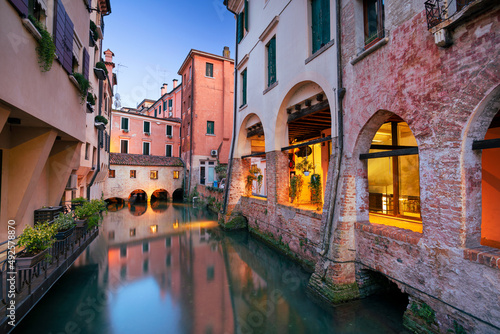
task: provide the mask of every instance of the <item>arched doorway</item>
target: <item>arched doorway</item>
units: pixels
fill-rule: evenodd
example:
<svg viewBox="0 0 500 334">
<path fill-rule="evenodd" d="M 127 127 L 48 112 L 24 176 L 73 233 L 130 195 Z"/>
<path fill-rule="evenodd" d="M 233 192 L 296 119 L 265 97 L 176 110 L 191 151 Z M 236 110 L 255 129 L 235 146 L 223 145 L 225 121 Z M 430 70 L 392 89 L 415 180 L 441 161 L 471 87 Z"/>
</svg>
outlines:
<svg viewBox="0 0 500 334">
<path fill-rule="evenodd" d="M 276 127 L 277 144 L 281 146 L 281 151 L 288 154 L 287 166 L 281 166 L 289 171 L 289 201 L 295 206 L 308 210 L 321 210 L 323 205 L 329 160 L 332 153 L 331 137 L 332 133 L 332 112 L 326 94 L 318 84 L 309 81 L 298 84 L 289 92 L 282 105 L 282 109 L 278 115 Z"/>
<path fill-rule="evenodd" d="M 172 195 L 172 201 L 175 202 L 183 202 L 183 189 L 179 188 L 174 191 Z"/>
<path fill-rule="evenodd" d="M 238 152 L 240 152 L 242 159 L 247 159 L 250 167 L 245 179 L 245 185 L 246 195 L 253 196 L 267 197 L 267 190 L 266 177 L 267 169 L 266 164 L 265 141 L 264 127 L 259 117 L 254 114 L 250 114 L 244 120 L 240 129 L 238 140 Z"/>
</svg>

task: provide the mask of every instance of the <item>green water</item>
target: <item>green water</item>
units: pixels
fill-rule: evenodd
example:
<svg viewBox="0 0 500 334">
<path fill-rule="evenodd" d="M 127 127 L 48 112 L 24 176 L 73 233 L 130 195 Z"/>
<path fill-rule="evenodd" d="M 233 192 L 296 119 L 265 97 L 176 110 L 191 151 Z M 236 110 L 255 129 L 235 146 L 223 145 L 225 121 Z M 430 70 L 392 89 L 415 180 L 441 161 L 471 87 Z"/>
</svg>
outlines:
<svg viewBox="0 0 500 334">
<path fill-rule="evenodd" d="M 154 203 L 125 207 L 106 216 L 99 236 L 68 271 L 15 329 L 14 333 L 195 333 L 207 334 L 244 333 L 406 333 L 402 325 L 403 306 L 380 297 L 366 299 L 331 308 L 322 308 L 307 296 L 306 289 L 309 274 L 299 266 L 244 232 L 223 233 L 217 226 L 215 216 L 203 209 L 180 204 Z"/>
</svg>

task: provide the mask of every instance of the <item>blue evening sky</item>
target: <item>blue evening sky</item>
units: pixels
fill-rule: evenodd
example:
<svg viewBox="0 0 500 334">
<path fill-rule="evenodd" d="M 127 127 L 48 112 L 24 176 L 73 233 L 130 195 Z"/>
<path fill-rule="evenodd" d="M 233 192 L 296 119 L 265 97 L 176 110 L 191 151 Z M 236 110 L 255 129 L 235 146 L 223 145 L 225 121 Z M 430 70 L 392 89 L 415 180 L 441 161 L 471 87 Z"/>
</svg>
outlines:
<svg viewBox="0 0 500 334">
<path fill-rule="evenodd" d="M 191 48 L 215 54 L 222 55 L 223 46 L 229 46 L 231 51 L 231 57 L 234 57 L 235 32 L 235 21 L 234 17 L 223 4 L 223 0 L 191 0 L 187 1 L 171 0 L 111 0 L 112 13 L 104 18 L 105 24 L 103 46 L 103 51 L 109 48 L 115 54 L 114 61 L 116 65 L 115 70 L 118 76 L 118 85 L 115 89 L 115 93 L 119 93 L 121 98 L 122 106 L 134 107 L 145 98 L 156 99 L 160 98 L 160 88 L 163 82 L 168 83 L 168 91 L 173 88 L 172 79 L 176 78 L 180 81 L 180 77 L 176 74 Z"/>
</svg>

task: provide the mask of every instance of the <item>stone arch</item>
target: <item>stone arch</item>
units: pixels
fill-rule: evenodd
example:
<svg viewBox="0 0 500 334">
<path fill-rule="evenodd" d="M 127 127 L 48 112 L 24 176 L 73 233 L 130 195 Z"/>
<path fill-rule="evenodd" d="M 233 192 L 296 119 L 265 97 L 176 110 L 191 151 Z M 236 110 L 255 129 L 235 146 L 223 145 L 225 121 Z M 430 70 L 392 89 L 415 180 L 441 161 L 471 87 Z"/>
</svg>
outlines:
<svg viewBox="0 0 500 334">
<path fill-rule="evenodd" d="M 181 202 L 183 201 L 183 197 L 184 193 L 182 188 L 177 188 L 172 194 L 172 201 L 175 202 Z"/>
<path fill-rule="evenodd" d="M 489 127 L 496 114 L 498 115 L 500 108 L 500 85 L 497 85 L 488 91 L 472 113 L 463 132 L 462 151 L 461 157 L 462 183 L 462 204 L 464 211 L 462 226 L 462 239 L 465 243 L 465 247 L 476 247 L 481 244 L 482 222 L 483 211 L 482 206 L 483 201 L 482 194 L 482 184 L 483 180 L 482 165 L 483 150 L 472 150 L 473 141 L 484 140 Z"/>
<path fill-rule="evenodd" d="M 131 202 L 146 202 L 148 201 L 148 197 L 147 192 L 141 189 L 136 189 L 131 192 L 128 198 L 128 201 Z"/>
<path fill-rule="evenodd" d="M 346 220 L 351 221 L 366 222 L 370 221 L 370 196 L 369 187 L 368 160 L 365 159 L 361 160 L 359 155 L 369 153 L 372 146 L 372 142 L 379 130 L 385 122 L 392 121 L 405 122 L 407 121 L 395 113 L 384 110 L 379 110 L 372 115 L 362 128 L 359 133 L 355 143 L 350 164 L 352 165 L 346 167 L 356 171 L 354 180 L 355 202 L 355 210 L 346 213 Z M 418 189 L 418 206 L 422 198 L 421 179 L 420 175 L 421 165 L 419 161 L 418 171 L 419 175 Z M 417 143 L 417 147 L 420 146 L 416 137 L 409 123 L 408 128 L 411 132 L 412 139 Z M 415 226 L 414 231 L 421 231 L 422 226 Z M 400 200 L 393 197 L 393 201 Z M 392 226 L 402 227 L 396 224 Z M 408 227 L 403 228 L 412 229 Z"/>
<path fill-rule="evenodd" d="M 151 194 L 150 199 L 152 201 L 150 202 L 159 200 L 164 201 L 168 201 L 169 199 L 169 194 L 167 190 L 163 189 L 157 189 Z"/>
<path fill-rule="evenodd" d="M 248 135 L 253 135 L 253 137 L 257 137 L 259 140 L 264 142 L 264 145 L 261 152 L 265 153 L 265 139 L 264 127 L 260 118 L 257 114 L 251 113 L 246 116 L 241 123 L 238 134 L 238 142 L 236 143 L 235 158 L 239 158 L 242 156 L 249 155 L 257 152 L 252 151 L 258 148 L 252 146 L 252 140 L 249 139 Z"/>
</svg>

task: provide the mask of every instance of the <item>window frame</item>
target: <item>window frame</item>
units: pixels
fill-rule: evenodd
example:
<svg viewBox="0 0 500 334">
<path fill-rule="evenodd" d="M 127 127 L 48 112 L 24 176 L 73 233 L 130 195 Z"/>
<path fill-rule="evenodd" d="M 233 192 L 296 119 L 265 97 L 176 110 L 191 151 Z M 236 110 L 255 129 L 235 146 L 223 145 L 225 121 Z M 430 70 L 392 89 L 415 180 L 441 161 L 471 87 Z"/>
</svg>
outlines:
<svg viewBox="0 0 500 334">
<path fill-rule="evenodd" d="M 173 136 L 173 129 L 172 125 L 167 124 L 166 127 L 166 136 L 170 138 L 174 137 Z M 168 133 L 170 132 L 170 134 Z M 170 128 L 170 131 L 169 130 Z"/>
<path fill-rule="evenodd" d="M 134 178 L 134 180 L 137 176 L 137 171 L 135 170 L 130 170 L 130 178 Z"/>
<path fill-rule="evenodd" d="M 206 71 L 205 76 L 209 78 L 214 78 L 214 64 L 212 63 L 206 62 Z"/>
<path fill-rule="evenodd" d="M 241 77 L 242 95 L 241 93 L 242 99 L 240 108 L 246 105 L 247 103 L 248 85 L 247 80 L 248 82 L 248 75 L 247 68 L 246 68 L 242 71 L 241 72 Z"/>
<path fill-rule="evenodd" d="M 158 178 L 158 170 L 150 170 L 150 179 L 155 180 L 159 179 Z"/>
<path fill-rule="evenodd" d="M 207 121 L 207 130 L 206 134 L 209 135 L 215 135 L 215 122 L 213 121 Z M 210 123 L 213 126 L 211 127 L 212 133 L 209 132 L 210 126 L 209 128 Z"/>
<path fill-rule="evenodd" d="M 149 121 L 143 121 L 143 130 L 144 134 L 149 135 L 151 134 L 151 122 Z M 150 131 L 146 131 L 146 123 L 148 126 L 148 130 Z"/>
<path fill-rule="evenodd" d="M 266 73 L 267 85 L 268 88 L 277 82 L 277 77 L 276 44 L 276 35 L 272 36 L 266 45 L 266 65 L 267 69 Z"/>
<path fill-rule="evenodd" d="M 166 148 L 165 155 L 167 157 L 173 157 L 173 145 L 171 144 L 166 144 Z M 168 155 L 168 147 L 170 147 L 170 155 Z"/>
<path fill-rule="evenodd" d="M 127 117 L 121 116 L 120 129 L 124 131 L 130 131 L 130 119 Z M 126 120 L 127 125 L 126 127 L 122 126 L 124 125 L 124 120 Z"/>
<path fill-rule="evenodd" d="M 143 141 L 143 153 L 142 155 L 151 155 L 151 142 L 147 141 Z M 148 149 L 148 153 L 146 154 L 145 153 L 145 148 L 147 144 Z"/>
<path fill-rule="evenodd" d="M 310 0 L 311 20 L 311 46 L 312 54 L 314 54 L 320 50 L 331 41 L 331 21 L 330 0 Z M 317 13 L 318 17 L 315 17 Z"/>
<path fill-rule="evenodd" d="M 363 0 L 363 41 L 365 50 L 373 45 L 380 40 L 385 37 L 385 18 L 384 5 L 383 0 Z M 376 10 L 376 22 L 377 30 L 376 35 L 369 35 L 369 31 L 370 21 L 368 16 L 368 10 L 369 2 L 375 2 Z"/>
<path fill-rule="evenodd" d="M 115 178 L 116 176 L 116 171 L 111 169 L 109 169 L 108 172 L 108 178 Z"/>
<path fill-rule="evenodd" d="M 129 140 L 127 139 L 120 139 L 120 153 L 123 153 L 128 154 L 129 152 L 128 147 L 129 149 Z M 126 141 L 126 152 L 123 152 L 123 143 L 125 143 Z"/>
</svg>

